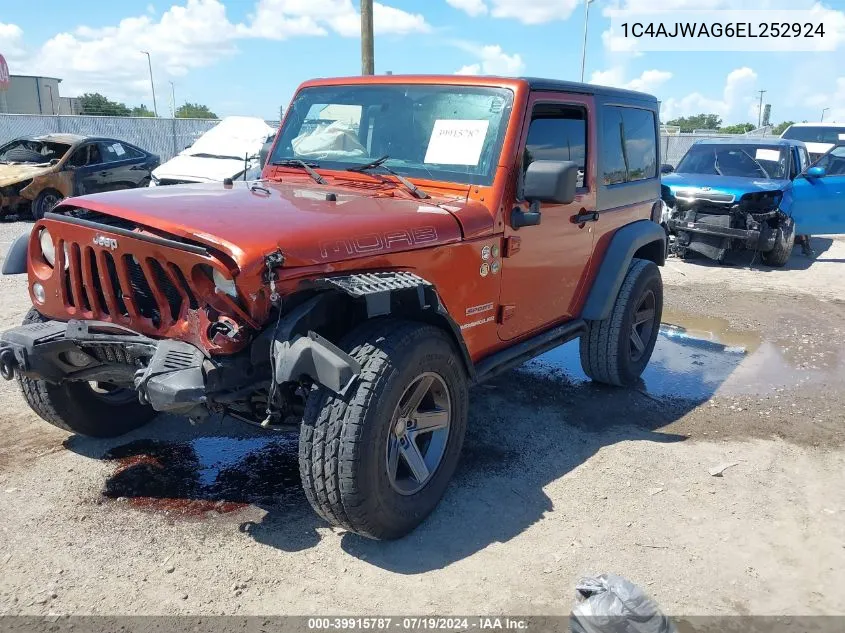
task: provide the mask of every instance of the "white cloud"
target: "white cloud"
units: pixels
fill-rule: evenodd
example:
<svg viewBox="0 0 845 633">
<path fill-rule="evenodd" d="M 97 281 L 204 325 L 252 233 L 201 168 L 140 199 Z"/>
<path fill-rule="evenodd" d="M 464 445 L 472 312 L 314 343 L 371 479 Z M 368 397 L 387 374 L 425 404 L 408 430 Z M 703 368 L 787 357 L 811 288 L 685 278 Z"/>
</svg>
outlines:
<svg viewBox="0 0 845 633">
<path fill-rule="evenodd" d="M 360 15 L 354 7 L 351 0 L 259 0 L 255 11 L 251 18 L 249 25 L 239 25 L 238 30 L 242 35 L 260 37 L 271 39 L 283 39 L 296 35 L 326 35 L 329 29 L 345 37 L 360 37 Z M 427 32 L 432 29 L 421 14 L 414 14 L 375 2 L 373 10 L 374 33 L 379 34 L 405 34 L 415 32 Z"/>
<path fill-rule="evenodd" d="M 845 75 L 837 79 L 833 84 L 825 83 L 832 86 L 829 91 L 812 93 L 805 98 L 804 103 L 811 111 L 814 110 L 818 113 L 809 119 L 816 122 L 820 118 L 822 109 L 826 108 L 830 108 L 825 114 L 825 121 L 834 122 L 845 123 Z"/>
<path fill-rule="evenodd" d="M 490 0 L 492 5 L 491 15 L 495 18 L 512 18 L 529 25 L 543 23 L 558 20 L 566 20 L 581 1 L 577 0 Z"/>
<path fill-rule="evenodd" d="M 614 87 L 624 88 L 644 92 L 651 93 L 673 77 L 671 72 L 654 69 L 644 71 L 640 76 L 629 81 L 625 81 L 624 76 L 624 68 L 617 66 L 604 71 L 597 71 L 592 74 L 589 83 Z"/>
<path fill-rule="evenodd" d="M 755 101 L 753 96 L 757 75 L 750 67 L 743 67 L 733 70 L 728 74 L 721 98 L 706 96 L 698 92 L 691 93 L 681 98 L 670 98 L 662 102 L 661 117 L 664 121 L 679 117 L 703 113 L 716 113 L 723 119 L 724 124 L 747 122 L 751 114 L 756 121 L 756 110 L 751 110 Z"/>
<path fill-rule="evenodd" d="M 147 60 L 139 51 L 150 51 L 156 83 L 165 85 L 168 79 L 185 75 L 192 69 L 211 66 L 222 58 L 237 52 L 237 41 L 248 38 L 279 39 L 307 36 L 323 36 L 333 32 L 350 38 L 360 35 L 360 17 L 350 0 L 259 0 L 246 23 L 233 23 L 227 15 L 226 8 L 221 0 L 182 0 L 181 4 L 174 4 L 158 16 L 147 13 L 123 19 L 117 25 L 95 28 L 81 26 L 72 31 L 59 33 L 26 55 L 23 46 L 23 33 L 16 25 L 0 24 L 0 41 L 5 55 L 15 62 L 13 72 L 54 76 L 63 79 L 61 94 L 71 96 L 87 92 L 100 92 L 113 99 L 150 102 Z M 431 28 L 422 15 L 410 13 L 374 2 L 374 29 L 379 34 L 425 32 Z"/>
<path fill-rule="evenodd" d="M 483 0 L 446 0 L 448 4 L 455 8 L 463 11 L 473 17 L 479 16 L 487 13 L 488 9 Z"/>
<path fill-rule="evenodd" d="M 14 24 L 8 24 L 0 22 L 0 42 L 2 42 L 2 48 L 1 52 L 7 60 L 16 60 L 26 54 L 23 43 L 23 32 L 21 28 Z M 10 72 L 15 73 L 11 69 Z"/>
<path fill-rule="evenodd" d="M 524 72 L 525 66 L 521 56 L 517 54 L 510 55 L 504 52 L 499 45 L 490 45 L 477 47 L 472 45 L 465 45 L 460 47 L 476 55 L 479 61 L 462 67 L 454 74 L 465 75 L 492 75 L 515 76 Z"/>
</svg>

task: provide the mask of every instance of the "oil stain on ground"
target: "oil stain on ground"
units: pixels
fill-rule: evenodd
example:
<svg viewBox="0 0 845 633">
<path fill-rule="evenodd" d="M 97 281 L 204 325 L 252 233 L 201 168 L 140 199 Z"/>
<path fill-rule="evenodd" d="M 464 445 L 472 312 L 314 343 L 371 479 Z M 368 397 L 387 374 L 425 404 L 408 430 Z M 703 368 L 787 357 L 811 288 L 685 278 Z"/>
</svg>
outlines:
<svg viewBox="0 0 845 633">
<path fill-rule="evenodd" d="M 296 436 L 290 435 L 274 435 L 264 438 L 202 437 L 183 442 L 168 442 L 150 439 L 137 440 L 110 450 L 103 458 L 117 462 L 117 471 L 106 481 L 103 493 L 108 498 L 124 498 L 135 507 L 182 517 L 203 517 L 209 512 L 230 513 L 252 504 L 260 506 L 304 503 L 298 472 Z"/>
</svg>

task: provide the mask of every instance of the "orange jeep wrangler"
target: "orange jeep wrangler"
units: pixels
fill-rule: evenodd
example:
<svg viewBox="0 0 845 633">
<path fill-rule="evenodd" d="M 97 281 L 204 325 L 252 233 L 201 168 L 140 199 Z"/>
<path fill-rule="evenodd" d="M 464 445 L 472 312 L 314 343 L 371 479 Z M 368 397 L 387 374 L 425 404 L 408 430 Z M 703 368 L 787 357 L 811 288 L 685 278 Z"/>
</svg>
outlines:
<svg viewBox="0 0 845 633">
<path fill-rule="evenodd" d="M 622 386 L 635 384 L 652 354 L 660 322 L 666 238 L 661 225 L 657 100 L 642 93 L 551 80 L 445 76 L 381 76 L 313 80 L 297 91 L 258 181 L 129 190 L 66 199 L 9 249 L 3 272 L 26 273 L 33 307 L 22 326 L 2 333 L 0 358 L 3 377 L 17 378 L 28 405 L 49 423 L 75 433 L 100 437 L 127 433 L 163 411 L 201 419 L 212 413 L 225 414 L 274 430 L 298 426 L 301 480 L 310 503 L 325 521 L 376 539 L 398 538 L 415 528 L 436 506 L 456 468 L 467 426 L 469 387 L 579 336 L 582 367 L 595 381 Z"/>
</svg>

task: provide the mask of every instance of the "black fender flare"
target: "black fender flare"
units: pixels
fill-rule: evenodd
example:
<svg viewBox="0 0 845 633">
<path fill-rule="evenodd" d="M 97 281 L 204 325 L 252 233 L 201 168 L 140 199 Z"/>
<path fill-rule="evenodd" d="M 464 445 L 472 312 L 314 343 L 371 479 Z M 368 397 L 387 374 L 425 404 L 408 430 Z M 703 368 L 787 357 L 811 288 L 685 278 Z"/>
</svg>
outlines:
<svg viewBox="0 0 845 633">
<path fill-rule="evenodd" d="M 303 302 L 281 317 L 277 324 L 266 329 L 254 342 L 251 349 L 251 361 L 254 366 L 270 362 L 270 350 L 273 349 L 275 382 L 298 380 L 303 374 L 337 393 L 344 393 L 361 369 L 358 363 L 334 344 L 316 332 L 336 315 L 338 294 L 351 300 L 363 302 L 367 319 L 391 315 L 425 322 L 445 330 L 453 340 L 471 381 L 475 376 L 475 368 L 460 329 L 441 301 L 433 284 L 414 274 L 401 271 L 388 272 L 372 272 L 322 278 L 308 281 L 307 288 L 319 291 L 316 295 Z"/>
<path fill-rule="evenodd" d="M 27 233 L 16 238 L 9 249 L 3 263 L 2 272 L 3 275 L 27 273 L 28 246 L 31 234 Z"/>
<path fill-rule="evenodd" d="M 649 220 L 640 220 L 619 228 L 613 236 L 587 298 L 581 316 L 587 320 L 603 320 L 609 316 L 635 253 L 643 247 L 659 241 L 661 254 L 656 262 L 660 266 L 665 262 L 666 242 L 666 233 L 660 225 Z"/>
</svg>

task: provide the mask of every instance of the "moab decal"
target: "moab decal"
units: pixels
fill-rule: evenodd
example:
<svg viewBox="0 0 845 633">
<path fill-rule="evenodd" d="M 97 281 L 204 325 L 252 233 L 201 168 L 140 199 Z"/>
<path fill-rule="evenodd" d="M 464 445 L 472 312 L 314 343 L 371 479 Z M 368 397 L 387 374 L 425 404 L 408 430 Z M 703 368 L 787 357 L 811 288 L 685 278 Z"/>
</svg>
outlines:
<svg viewBox="0 0 845 633">
<path fill-rule="evenodd" d="M 437 230 L 433 227 L 420 227 L 408 230 L 399 230 L 382 233 L 371 233 L 350 238 L 328 241 L 320 243 L 320 254 L 322 258 L 327 258 L 333 255 L 365 255 L 397 248 L 406 248 L 422 244 L 433 242 L 437 240 Z"/>
</svg>

